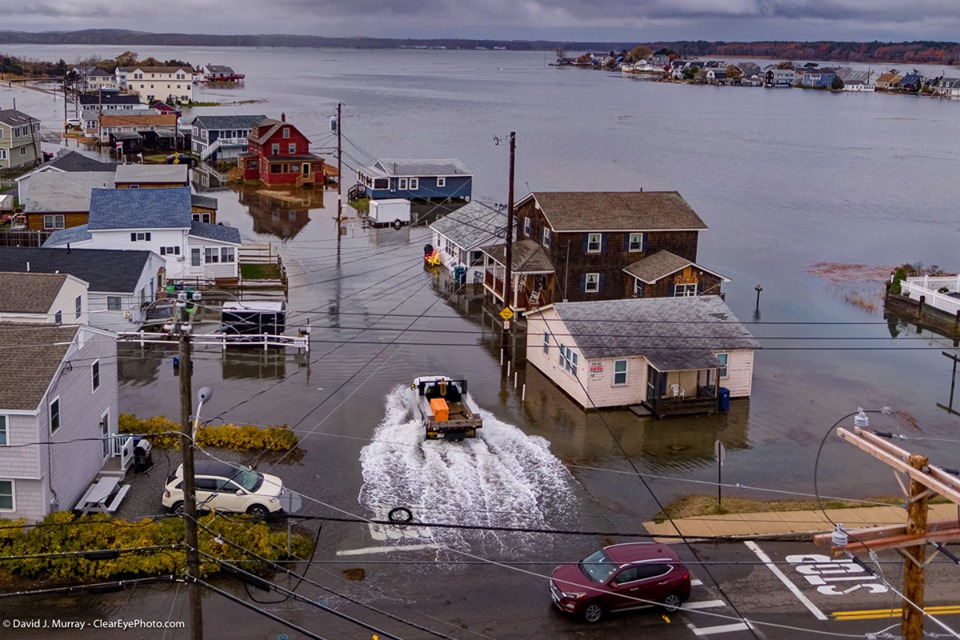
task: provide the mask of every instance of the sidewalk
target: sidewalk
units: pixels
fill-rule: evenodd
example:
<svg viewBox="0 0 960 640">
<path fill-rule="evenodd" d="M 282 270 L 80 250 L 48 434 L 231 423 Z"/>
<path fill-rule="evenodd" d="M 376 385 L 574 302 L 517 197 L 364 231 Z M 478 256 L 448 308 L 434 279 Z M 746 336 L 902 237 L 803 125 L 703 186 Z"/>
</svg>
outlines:
<svg viewBox="0 0 960 640">
<path fill-rule="evenodd" d="M 793 511 L 722 515 L 715 515 L 677 519 L 660 523 L 644 522 L 643 526 L 651 535 L 675 536 L 679 533 L 686 537 L 696 538 L 717 537 L 743 537 L 789 535 L 813 535 L 819 533 L 828 533 L 834 529 L 832 522 L 842 524 L 849 530 L 886 525 L 906 524 L 907 517 L 906 510 L 899 506 L 880 506 L 875 507 L 840 509 L 828 509 L 825 516 L 823 511 Z M 938 504 L 929 506 L 928 521 L 958 519 L 958 507 L 954 504 Z"/>
</svg>

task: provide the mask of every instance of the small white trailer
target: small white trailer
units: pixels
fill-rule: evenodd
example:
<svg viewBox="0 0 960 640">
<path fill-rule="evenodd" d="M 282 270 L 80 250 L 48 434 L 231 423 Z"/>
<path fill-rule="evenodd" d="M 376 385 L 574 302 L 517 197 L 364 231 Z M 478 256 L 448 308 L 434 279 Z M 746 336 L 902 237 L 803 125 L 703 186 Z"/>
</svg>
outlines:
<svg viewBox="0 0 960 640">
<path fill-rule="evenodd" d="M 372 200 L 369 201 L 369 223 L 374 226 L 392 226 L 398 229 L 411 223 L 411 204 L 409 200 L 397 198 L 392 199 Z"/>
</svg>

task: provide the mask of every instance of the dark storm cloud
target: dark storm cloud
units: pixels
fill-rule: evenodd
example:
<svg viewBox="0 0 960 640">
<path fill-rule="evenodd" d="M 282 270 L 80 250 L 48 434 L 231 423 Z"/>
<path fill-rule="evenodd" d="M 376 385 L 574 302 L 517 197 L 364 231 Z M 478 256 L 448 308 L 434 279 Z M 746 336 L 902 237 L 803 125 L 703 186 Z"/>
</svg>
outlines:
<svg viewBox="0 0 960 640">
<path fill-rule="evenodd" d="M 761 39 L 931 39 L 956 40 L 960 26 L 960 2 L 953 0 L 437 0 L 206 0 L 200 4 L 194 0 L 59 0 L 47 0 L 39 4 L 20 2 L 4 8 L 8 0 L 0 0 L 5 29 L 33 30 L 115 28 L 151 31 L 251 34 L 282 33 L 333 36 L 523 38 L 635 39 L 644 40 L 693 38 L 754 40 Z"/>
</svg>

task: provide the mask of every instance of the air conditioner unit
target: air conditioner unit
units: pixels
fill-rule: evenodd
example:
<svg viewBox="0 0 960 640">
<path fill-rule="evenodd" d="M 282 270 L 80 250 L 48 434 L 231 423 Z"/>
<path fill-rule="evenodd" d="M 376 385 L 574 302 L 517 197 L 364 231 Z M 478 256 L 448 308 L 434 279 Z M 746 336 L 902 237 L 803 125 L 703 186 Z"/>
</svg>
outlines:
<svg viewBox="0 0 960 640">
<path fill-rule="evenodd" d="M 184 255 L 180 255 L 176 257 L 178 262 L 182 262 L 185 260 L 185 256 Z"/>
</svg>

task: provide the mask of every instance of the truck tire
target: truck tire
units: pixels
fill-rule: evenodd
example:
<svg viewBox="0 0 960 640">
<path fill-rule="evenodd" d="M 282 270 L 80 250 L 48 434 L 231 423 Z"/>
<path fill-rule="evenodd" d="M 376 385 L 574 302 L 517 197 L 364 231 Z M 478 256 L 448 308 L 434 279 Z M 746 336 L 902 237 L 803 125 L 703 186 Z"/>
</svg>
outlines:
<svg viewBox="0 0 960 640">
<path fill-rule="evenodd" d="M 393 226 L 396 230 L 400 230 L 402 227 L 402 222 L 399 218 L 394 220 L 393 225 Z"/>
</svg>

